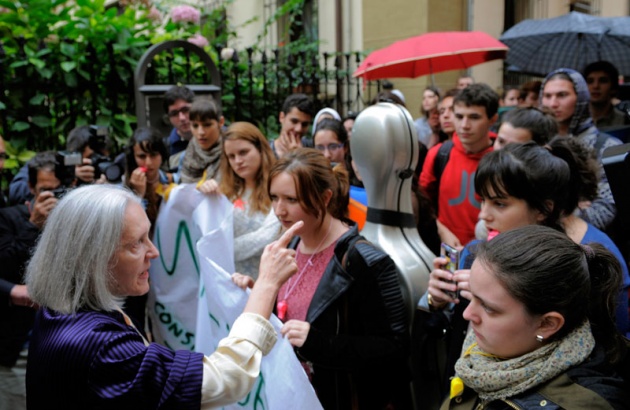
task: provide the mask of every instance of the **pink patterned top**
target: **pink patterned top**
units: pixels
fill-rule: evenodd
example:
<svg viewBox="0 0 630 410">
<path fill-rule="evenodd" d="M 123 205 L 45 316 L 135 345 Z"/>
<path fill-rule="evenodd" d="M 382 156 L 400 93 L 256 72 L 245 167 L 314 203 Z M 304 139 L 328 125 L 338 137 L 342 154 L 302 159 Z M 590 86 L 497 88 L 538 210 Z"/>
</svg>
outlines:
<svg viewBox="0 0 630 410">
<path fill-rule="evenodd" d="M 333 256 L 336 241 L 324 249 L 313 255 L 307 254 L 303 254 L 298 250 L 296 253 L 296 259 L 298 266 L 298 272 L 285 283 L 280 289 L 278 295 L 278 301 L 286 300 L 287 304 L 287 311 L 285 321 L 293 319 L 305 321 L 308 309 L 317 288 L 327 266 Z"/>
</svg>

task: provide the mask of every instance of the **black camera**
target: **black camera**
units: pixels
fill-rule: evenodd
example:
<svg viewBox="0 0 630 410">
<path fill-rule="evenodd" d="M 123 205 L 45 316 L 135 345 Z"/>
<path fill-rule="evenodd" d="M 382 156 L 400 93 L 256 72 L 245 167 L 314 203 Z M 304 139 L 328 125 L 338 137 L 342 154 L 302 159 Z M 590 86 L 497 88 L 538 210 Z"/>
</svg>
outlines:
<svg viewBox="0 0 630 410">
<path fill-rule="evenodd" d="M 64 186 L 61 186 L 51 191 L 55 197 L 55 198 L 60 199 L 70 190 Z"/>
<path fill-rule="evenodd" d="M 105 127 L 94 125 L 90 125 L 90 136 L 88 140 L 88 145 L 94 153 L 90 157 L 93 166 L 95 170 L 95 180 L 99 179 L 104 174 L 109 182 L 121 182 L 124 170 L 109 157 L 103 154 L 106 152 L 107 146 L 108 129 Z"/>
<path fill-rule="evenodd" d="M 62 185 L 55 189 L 44 189 L 41 191 L 48 191 L 52 193 L 57 200 L 61 199 L 70 189 Z"/>
<path fill-rule="evenodd" d="M 120 182 L 122 179 L 123 171 L 121 167 L 113 162 L 110 158 L 100 154 L 94 153 L 91 157 L 92 165 L 95 170 L 95 180 L 100 178 L 101 175 L 104 174 L 109 182 Z"/>
<path fill-rule="evenodd" d="M 55 170 L 55 176 L 60 181 L 62 186 L 71 186 L 75 178 L 75 166 L 82 164 L 82 157 L 81 153 L 62 151 L 58 151 L 55 156 L 56 161 Z"/>
</svg>

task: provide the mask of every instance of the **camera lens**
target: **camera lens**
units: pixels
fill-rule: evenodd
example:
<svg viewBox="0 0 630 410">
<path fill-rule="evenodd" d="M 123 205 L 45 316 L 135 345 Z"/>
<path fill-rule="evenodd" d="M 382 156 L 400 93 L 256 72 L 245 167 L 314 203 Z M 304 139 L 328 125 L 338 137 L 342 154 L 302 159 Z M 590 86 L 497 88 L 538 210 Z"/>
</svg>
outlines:
<svg viewBox="0 0 630 410">
<path fill-rule="evenodd" d="M 117 165 L 112 163 L 107 163 L 107 167 L 103 170 L 103 172 L 106 176 L 106 177 L 109 182 L 117 182 L 121 181 L 123 172 L 121 168 Z"/>
</svg>

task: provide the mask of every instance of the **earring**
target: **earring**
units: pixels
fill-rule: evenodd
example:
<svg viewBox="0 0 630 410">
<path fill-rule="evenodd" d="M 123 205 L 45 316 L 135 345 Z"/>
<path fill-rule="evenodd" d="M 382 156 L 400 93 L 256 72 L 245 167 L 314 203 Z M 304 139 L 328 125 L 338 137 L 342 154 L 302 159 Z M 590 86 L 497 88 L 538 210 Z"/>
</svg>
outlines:
<svg viewBox="0 0 630 410">
<path fill-rule="evenodd" d="M 545 338 L 541 335 L 537 335 L 536 338 L 536 340 L 540 343 L 542 343 L 544 339 Z"/>
</svg>

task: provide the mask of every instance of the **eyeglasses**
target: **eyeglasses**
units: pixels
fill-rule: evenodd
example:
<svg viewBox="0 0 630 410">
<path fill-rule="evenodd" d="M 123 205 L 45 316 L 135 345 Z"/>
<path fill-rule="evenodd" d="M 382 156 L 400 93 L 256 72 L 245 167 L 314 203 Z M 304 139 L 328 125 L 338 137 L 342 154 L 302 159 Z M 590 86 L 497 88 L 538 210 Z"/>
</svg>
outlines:
<svg viewBox="0 0 630 410">
<path fill-rule="evenodd" d="M 7 156 L 6 152 L 0 152 L 0 160 L 4 160 L 7 159 L 8 156 Z"/>
<path fill-rule="evenodd" d="M 169 111 L 168 114 L 169 117 L 174 117 L 179 116 L 180 113 L 187 114 L 189 114 L 190 110 L 190 106 L 185 106 L 179 109 Z"/>
<path fill-rule="evenodd" d="M 324 151 L 329 150 L 327 151 L 333 152 L 338 150 L 344 147 L 344 143 L 330 143 L 332 144 L 324 145 L 316 145 L 315 148 L 320 151 Z"/>
</svg>

